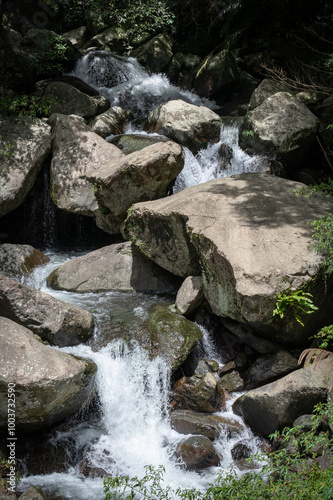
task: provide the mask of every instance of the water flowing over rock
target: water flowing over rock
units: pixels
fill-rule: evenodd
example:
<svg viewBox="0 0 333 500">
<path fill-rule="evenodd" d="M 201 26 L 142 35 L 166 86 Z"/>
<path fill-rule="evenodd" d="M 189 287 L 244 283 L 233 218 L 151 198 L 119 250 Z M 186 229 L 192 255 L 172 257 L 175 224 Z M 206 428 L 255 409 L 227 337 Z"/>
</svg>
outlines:
<svg viewBox="0 0 333 500">
<path fill-rule="evenodd" d="M 254 137 L 241 138 L 243 146 L 253 147 L 255 150 L 275 153 L 288 164 L 294 168 L 298 165 L 315 138 L 319 127 L 319 121 L 315 115 L 303 104 L 290 94 L 286 92 L 279 92 L 264 100 L 261 104 L 247 114 L 244 124 L 244 129 L 254 131 Z"/>
<path fill-rule="evenodd" d="M 50 126 L 43 121 L 37 118 L 33 119 L 29 117 L 10 117 L 0 119 L 1 138 L 0 136 L 0 148 L 5 152 L 1 159 L 0 176 L 0 217 L 20 206 L 35 183 L 38 174 L 51 150 L 51 131 Z"/>
<path fill-rule="evenodd" d="M 47 279 L 47 284 L 53 288 L 83 293 L 91 292 L 114 291 L 130 292 L 137 291 L 141 292 L 160 293 L 173 292 L 177 289 L 178 281 L 176 277 L 158 266 L 139 252 L 129 241 L 101 248 L 86 255 L 71 260 L 65 263 L 59 268 L 53 271 Z"/>
<path fill-rule="evenodd" d="M 0 272 L 8 277 L 12 278 L 29 273 L 36 267 L 44 264 L 48 262 L 49 258 L 41 252 L 30 245 L 22 245 L 6 243 L 0 245 Z"/>
<path fill-rule="evenodd" d="M 93 117 L 105 111 L 110 108 L 110 102 L 104 97 L 100 96 L 90 96 L 82 92 L 76 88 L 64 82 L 58 81 L 50 83 L 45 89 L 35 92 L 34 95 L 53 100 L 54 102 L 51 107 L 49 114 L 56 113 L 67 115 L 75 115 L 80 116 L 86 119 Z"/>
<path fill-rule="evenodd" d="M 327 399 L 329 381 L 330 377 L 333 372 L 333 358 L 328 358 L 316 364 L 306 366 L 305 368 L 297 370 L 274 382 L 248 392 L 237 399 L 233 405 L 233 409 L 236 414 L 242 416 L 247 424 L 256 432 L 261 435 L 266 436 L 287 426 L 292 426 L 294 420 L 304 414 L 312 412 L 315 405 Z"/>
<path fill-rule="evenodd" d="M 104 165 L 109 165 L 122 157 L 123 153 L 115 146 L 108 143 L 88 127 L 82 118 L 77 116 L 68 116 L 60 114 L 53 114 L 50 119 L 53 137 L 53 156 L 51 164 L 51 192 L 52 198 L 57 207 L 63 210 L 83 215 L 94 216 L 98 206 L 93 190 L 93 184 L 87 180 L 87 177 L 92 176 L 97 169 Z"/>
<path fill-rule="evenodd" d="M 99 227 L 109 233 L 119 233 L 121 225 L 127 217 L 127 212 L 134 203 L 145 200 L 152 200 L 166 196 L 168 187 L 183 168 L 184 160 L 181 147 L 172 141 L 157 143 L 130 154 L 111 164 L 103 166 L 91 174 L 90 180 L 96 184 L 95 195 L 101 208 L 96 214 L 96 222 Z"/>
<path fill-rule="evenodd" d="M 195 152 L 206 146 L 208 141 L 218 141 L 220 135 L 221 121 L 220 117 L 214 112 L 204 106 L 196 106 L 180 100 L 173 100 L 159 106 L 149 113 L 147 121 L 147 129 L 151 132 L 157 132 L 164 135 Z"/>
<path fill-rule="evenodd" d="M 77 345 L 88 340 L 93 331 L 94 325 L 93 318 L 88 311 L 72 304 L 64 302 L 52 297 L 45 293 L 29 287 L 0 274 L 0 315 L 10 319 L 28 328 L 43 339 L 53 344 L 61 347 L 71 345 Z"/>
<path fill-rule="evenodd" d="M 315 194 L 308 199 L 295 196 L 294 190 L 303 184 L 264 174 L 242 174 L 227 178 L 213 180 L 201 185 L 191 187 L 166 199 L 134 205 L 124 227 L 124 234 L 160 266 L 180 276 L 197 275 L 200 268 L 203 279 L 205 296 L 216 315 L 233 319 L 252 326 L 256 332 L 273 341 L 289 344 L 303 343 L 319 326 L 331 323 L 331 286 L 328 278 L 326 295 L 324 281 L 315 278 L 324 260 L 310 245 L 312 241 L 310 222 L 323 216 L 333 209 L 332 201 Z M 306 317 L 305 328 L 298 324 L 290 310 L 282 320 L 273 315 L 278 295 L 289 288 L 297 290 L 308 284 L 319 311 Z"/>
<path fill-rule="evenodd" d="M 4 430 L 8 424 L 7 419 L 8 383 L 15 384 L 16 403 L 15 407 L 16 429 L 24 431 L 35 431 L 49 426 L 77 412 L 90 401 L 94 393 L 94 376 L 96 367 L 94 363 L 58 351 L 41 343 L 31 331 L 17 324 L 6 318 L 0 318 L 0 338 L 2 347 L 0 353 L 1 364 L 0 389 L 0 427 Z"/>
</svg>

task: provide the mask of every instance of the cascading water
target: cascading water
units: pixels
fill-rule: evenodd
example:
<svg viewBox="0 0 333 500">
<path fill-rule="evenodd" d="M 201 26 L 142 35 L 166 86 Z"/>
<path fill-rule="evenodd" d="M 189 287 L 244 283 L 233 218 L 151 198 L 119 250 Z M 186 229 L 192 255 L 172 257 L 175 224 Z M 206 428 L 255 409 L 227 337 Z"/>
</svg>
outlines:
<svg viewBox="0 0 333 500">
<path fill-rule="evenodd" d="M 123 340 L 123 325 L 130 334 L 149 316 L 149 307 L 166 299 L 139 294 L 106 293 L 94 294 L 77 294 L 51 290 L 46 287 L 46 278 L 52 270 L 68 259 L 78 254 L 50 254 L 51 262 L 36 270 L 26 281 L 28 285 L 42 290 L 62 300 L 76 304 L 93 312 L 96 324 L 95 335 L 88 345 L 82 345 L 61 350 L 93 360 L 97 366 L 97 390 L 99 406 L 86 417 L 82 415 L 74 418 L 49 434 L 47 444 L 48 454 L 52 456 L 52 450 L 65 449 L 62 466 L 39 474 L 29 474 L 29 454 L 25 460 L 25 475 L 19 488 L 24 489 L 31 484 L 39 485 L 47 494 L 80 500 L 100 500 L 104 499 L 101 473 L 143 477 L 145 473 L 144 465 L 163 466 L 165 470 L 165 484 L 175 488 L 181 487 L 205 489 L 220 469 L 213 466 L 200 473 L 187 471 L 176 461 L 174 453 L 176 446 L 185 437 L 171 428 L 169 414 L 170 373 L 164 361 L 160 359 L 150 360 L 147 353 L 128 336 Z M 131 110 L 137 119 L 145 117 L 151 109 L 172 99 L 182 99 L 193 104 L 206 106 L 212 109 L 218 108 L 214 102 L 199 98 L 196 94 L 183 91 L 171 85 L 165 75 L 150 75 L 132 58 L 113 56 L 103 51 L 91 51 L 77 63 L 75 75 L 90 84 L 111 101 L 111 106 L 121 106 Z M 236 173 L 261 170 L 260 163 L 246 154 L 238 145 L 238 127 L 234 124 L 222 127 L 219 143 L 209 145 L 195 156 L 184 147 L 185 166 L 175 183 L 174 192 L 216 177 L 228 176 Z M 232 412 L 231 403 L 240 394 L 235 394 L 222 415 L 237 422 L 242 428 L 240 434 L 232 438 L 222 433 L 214 445 L 221 458 L 221 467 L 226 468 L 233 463 L 231 451 L 236 442 L 243 441 L 255 453 L 261 444 Z M 209 357 L 221 362 L 209 333 L 205 330 L 199 351 L 202 357 Z M 128 124 L 127 133 L 144 133 L 133 124 Z M 90 476 L 83 471 L 88 467 Z"/>
<path fill-rule="evenodd" d="M 171 428 L 169 417 L 170 372 L 166 364 L 161 358 L 150 360 L 147 352 L 134 341 L 126 342 L 119 338 L 108 339 L 109 329 L 114 333 L 118 320 L 131 329 L 137 328 L 147 317 L 151 306 L 166 300 L 159 297 L 140 294 L 105 293 L 99 294 L 78 294 L 51 290 L 46 287 L 46 278 L 52 270 L 76 254 L 58 254 L 49 254 L 51 261 L 43 267 L 37 268 L 31 276 L 25 280 L 26 284 L 42 290 L 60 299 L 71 302 L 94 312 L 97 327 L 94 336 L 89 344 L 59 349 L 92 360 L 97 364 L 97 390 L 99 401 L 99 410 L 90 414 L 88 420 L 80 417 L 72 418 L 68 424 L 50 433 L 48 439 L 49 453 L 52 454 L 52 449 L 65 448 L 72 459 L 62 464 L 65 472 L 56 471 L 48 474 L 26 475 L 22 480 L 21 486 L 22 490 L 31 484 L 40 486 L 48 495 L 60 495 L 67 499 L 84 500 L 90 499 L 99 500 L 104 499 L 102 479 L 99 472 L 143 477 L 145 473 L 144 465 L 165 466 L 165 484 L 174 488 L 183 487 L 204 489 L 213 479 L 220 468 L 213 467 L 200 474 L 184 470 L 174 457 L 175 447 L 185 437 Z M 232 412 L 230 400 L 227 409 L 222 415 L 238 422 L 244 428 L 239 435 L 231 439 L 222 433 L 214 445 L 222 459 L 220 467 L 225 468 L 232 464 L 231 449 L 237 441 L 245 442 L 256 453 L 260 443 Z M 214 355 L 212 341 L 206 331 L 201 347 L 203 355 Z M 82 465 L 83 461 L 89 468 L 97 477 L 85 477 Z M 26 460 L 26 467 L 29 472 L 29 455 Z"/>
</svg>

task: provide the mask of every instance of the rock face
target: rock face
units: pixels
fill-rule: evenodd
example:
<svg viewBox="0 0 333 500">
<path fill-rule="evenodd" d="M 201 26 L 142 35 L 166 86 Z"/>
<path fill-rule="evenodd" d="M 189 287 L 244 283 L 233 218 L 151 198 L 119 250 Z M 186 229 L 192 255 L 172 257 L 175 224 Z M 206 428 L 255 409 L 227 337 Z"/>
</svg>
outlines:
<svg viewBox="0 0 333 500">
<path fill-rule="evenodd" d="M 239 435 L 243 431 L 243 427 L 235 420 L 219 415 L 206 414 L 189 410 L 176 410 L 171 413 L 171 427 L 181 434 L 188 434 L 203 435 L 212 441 L 213 441 L 220 436 L 222 430 L 229 438 Z"/>
<path fill-rule="evenodd" d="M 319 121 L 311 111 L 303 104 L 290 94 L 286 92 L 279 92 L 264 100 L 261 104 L 252 111 L 247 114 L 244 124 L 244 129 L 251 129 L 254 133 L 254 149 L 260 151 L 271 152 L 277 155 L 289 165 L 293 166 L 299 164 L 304 155 L 314 140 L 319 127 Z M 246 141 L 243 138 L 243 146 Z"/>
<path fill-rule="evenodd" d="M 102 248 L 66 262 L 59 268 L 53 271 L 47 279 L 47 284 L 53 288 L 84 293 L 88 292 L 117 291 L 130 292 L 134 291 L 156 293 L 175 292 L 178 280 L 172 275 L 158 266 L 139 252 L 129 241 Z"/>
<path fill-rule="evenodd" d="M 44 90 L 35 92 L 34 95 L 41 96 L 48 99 L 52 99 L 56 102 L 51 107 L 50 113 L 57 113 L 67 115 L 76 115 L 88 119 L 106 111 L 110 106 L 110 102 L 105 98 L 101 96 L 90 96 L 82 92 L 76 88 L 64 82 L 56 81 L 58 82 L 51 82 Z"/>
<path fill-rule="evenodd" d="M 49 426 L 77 412 L 92 399 L 94 391 L 94 376 L 96 369 L 94 363 L 60 352 L 42 344 L 29 330 L 5 318 L 0 318 L 0 337 L 1 345 L 0 358 L 1 362 L 0 389 L 0 427 L 4 430 L 7 426 L 8 383 L 15 384 L 16 409 L 16 429 L 24 431 L 35 431 Z"/>
<path fill-rule="evenodd" d="M 304 414 L 312 412 L 315 405 L 326 400 L 328 392 L 329 377 L 333 372 L 333 359 L 328 358 L 315 365 L 311 365 L 293 372 L 282 378 L 272 383 L 250 391 L 238 398 L 233 405 L 233 409 L 236 414 L 242 416 L 247 424 L 256 432 L 263 436 L 267 436 L 277 430 L 281 430 L 287 426 L 292 426 L 294 420 Z"/>
<path fill-rule="evenodd" d="M 292 355 L 285 351 L 280 351 L 274 354 L 269 354 L 259 357 L 244 374 L 247 389 L 260 385 L 279 377 L 280 378 L 297 369 L 298 367 L 297 360 Z"/>
<path fill-rule="evenodd" d="M 173 54 L 172 48 L 173 40 L 171 36 L 165 33 L 156 36 L 132 52 L 132 56 L 137 58 L 140 64 L 146 68 L 153 72 L 159 72 L 163 71 L 172 58 Z"/>
<path fill-rule="evenodd" d="M 202 302 L 204 298 L 202 278 L 199 276 L 190 276 L 185 279 L 177 294 L 175 305 L 177 310 L 181 314 L 188 315 L 192 313 Z"/>
<path fill-rule="evenodd" d="M 148 115 L 147 128 L 150 132 L 157 132 L 164 135 L 195 152 L 206 146 L 208 141 L 218 140 L 220 132 L 221 122 L 220 117 L 211 110 L 203 106 L 196 106 L 185 102 L 181 100 L 173 100 L 159 106 Z"/>
<path fill-rule="evenodd" d="M 152 358 L 159 356 L 165 359 L 174 373 L 184 362 L 197 343 L 202 337 L 202 333 L 199 327 L 194 323 L 160 306 L 157 306 L 147 322 L 135 333 L 141 346 L 148 349 Z"/>
<path fill-rule="evenodd" d="M 184 162 L 181 147 L 176 143 L 169 141 L 155 144 L 130 154 L 111 164 L 102 166 L 98 170 L 91 174 L 91 180 L 96 184 L 95 195 L 102 210 L 98 211 L 96 215 L 96 222 L 99 227 L 109 233 L 119 233 L 121 225 L 127 217 L 127 212 L 133 203 L 145 200 L 151 200 L 165 196 L 169 185 L 183 168 Z"/>
<path fill-rule="evenodd" d="M 200 95 L 206 97 L 213 97 L 220 92 L 226 89 L 236 82 L 239 77 L 239 72 L 234 54 L 226 50 L 224 50 L 207 60 L 200 72 L 199 70 L 200 66 L 196 68 L 196 73 L 197 75 L 194 79 L 192 84 L 195 91 Z"/>
<path fill-rule="evenodd" d="M 33 119 L 29 117 L 10 117 L 0 119 L 1 138 L 0 136 L 0 149 L 4 151 L 4 155 L 1 155 L 0 180 L 0 217 L 17 208 L 24 200 L 26 196 L 33 186 L 44 161 L 51 150 L 51 129 L 46 123 L 39 119 Z"/>
<path fill-rule="evenodd" d="M 310 245 L 312 239 L 310 222 L 323 216 L 333 209 L 332 202 L 314 194 L 309 199 L 295 196 L 294 191 L 303 184 L 264 174 L 241 174 L 230 178 L 218 179 L 188 189 L 162 200 L 134 205 L 124 227 L 124 234 L 135 243 L 138 248 L 144 248 L 146 254 L 162 267 L 179 276 L 202 275 L 205 295 L 214 313 L 252 326 L 256 332 L 271 340 L 287 344 L 301 344 L 311 333 L 322 325 L 331 323 L 330 301 L 332 292 L 329 279 L 326 296 L 322 281 L 315 278 L 324 259 Z M 320 308 L 316 313 L 302 317 L 305 321 L 305 328 L 297 323 L 292 312 L 288 311 L 282 321 L 273 315 L 278 295 L 288 289 L 297 290 L 308 284 L 313 297 L 313 303 Z"/>
<path fill-rule="evenodd" d="M 60 114 L 54 114 L 50 119 L 53 137 L 53 156 L 51 164 L 51 193 L 53 201 L 60 209 L 82 215 L 93 216 L 98 208 L 98 204 L 93 191 L 93 184 L 87 180 L 87 176 L 92 176 L 95 171 L 102 166 L 111 164 L 122 157 L 123 153 L 113 145 L 109 144 L 86 125 L 83 119 L 77 116 L 68 116 Z"/>
<path fill-rule="evenodd" d="M 277 81 L 268 78 L 261 81 L 257 88 L 252 93 L 249 105 L 249 110 L 253 110 L 265 101 L 265 99 L 279 92 L 289 92 L 291 89 L 287 85 L 282 82 Z"/>
<path fill-rule="evenodd" d="M 191 436 L 178 445 L 176 452 L 176 454 L 185 464 L 187 470 L 201 470 L 210 467 L 219 465 L 220 461 L 219 455 L 217 453 L 210 440 L 203 436 Z"/>
<path fill-rule="evenodd" d="M 8 277 L 15 277 L 29 273 L 36 267 L 44 264 L 50 261 L 48 257 L 38 250 L 29 245 L 22 245 L 6 243 L 0 245 L 0 272 Z"/>
<path fill-rule="evenodd" d="M 114 106 L 100 115 L 96 116 L 93 120 L 89 122 L 89 125 L 95 133 L 105 138 L 111 134 L 122 134 L 124 126 L 127 120 L 133 116 L 131 112 L 127 110 L 124 110 L 120 107 Z"/>
<path fill-rule="evenodd" d="M 175 399 L 182 408 L 208 413 L 212 413 L 218 409 L 221 404 L 221 393 L 223 392 L 218 390 L 217 381 L 212 373 L 208 372 L 204 376 L 200 377 L 195 376 L 189 377 L 182 377 L 177 383 L 174 391 L 175 393 Z"/>
<path fill-rule="evenodd" d="M 61 347 L 72 345 L 77 345 L 88 340 L 93 331 L 94 325 L 93 318 L 89 312 L 77 306 L 56 299 L 43 292 L 30 288 L 0 274 L 0 315 L 10 319 L 28 328 L 43 339 L 53 344 Z"/>
</svg>

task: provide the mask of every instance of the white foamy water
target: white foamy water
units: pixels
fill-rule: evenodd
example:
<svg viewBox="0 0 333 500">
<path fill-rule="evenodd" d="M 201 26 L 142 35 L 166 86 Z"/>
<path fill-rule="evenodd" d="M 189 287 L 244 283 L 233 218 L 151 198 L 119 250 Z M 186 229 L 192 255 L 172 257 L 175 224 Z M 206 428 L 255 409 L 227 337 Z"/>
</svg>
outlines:
<svg viewBox="0 0 333 500">
<path fill-rule="evenodd" d="M 50 445 L 74 446 L 76 455 L 80 458 L 75 465 L 68 464 L 66 472 L 23 477 L 21 489 L 33 484 L 40 486 L 47 494 L 61 495 L 68 499 L 83 500 L 91 499 L 100 500 L 104 498 L 102 478 L 85 478 L 79 463 L 85 458 L 89 466 L 113 474 L 144 477 L 146 465 L 165 466 L 164 484 L 175 488 L 181 487 L 205 489 L 221 468 L 213 467 L 200 473 L 185 471 L 177 461 L 174 454 L 177 445 L 185 437 L 171 428 L 169 411 L 170 372 L 163 359 L 158 358 L 151 360 L 148 352 L 134 342 L 128 343 L 118 338 L 103 343 L 101 348 L 97 339 L 105 333 L 100 327 L 109 317 L 118 315 L 133 329 L 148 316 L 151 304 L 160 299 L 139 294 L 78 294 L 49 290 L 46 285 L 46 278 L 51 270 L 77 254 L 50 254 L 51 263 L 35 270 L 27 282 L 61 299 L 75 303 L 94 311 L 97 321 L 95 336 L 91 344 L 64 348 L 59 350 L 92 360 L 97 364 L 96 384 L 99 401 L 99 412 L 88 419 L 71 419 L 71 427 L 61 428 L 50 436 Z M 243 431 L 231 439 L 223 432 L 214 445 L 221 458 L 221 467 L 226 469 L 232 464 L 231 449 L 239 441 L 246 442 L 255 453 L 260 445 L 249 429 L 243 426 L 241 419 L 232 413 L 230 401 L 226 412 L 218 413 L 242 424 Z M 213 341 L 207 337 L 203 344 L 206 354 L 213 355 Z M 118 306 L 123 298 L 123 307 Z"/>
</svg>

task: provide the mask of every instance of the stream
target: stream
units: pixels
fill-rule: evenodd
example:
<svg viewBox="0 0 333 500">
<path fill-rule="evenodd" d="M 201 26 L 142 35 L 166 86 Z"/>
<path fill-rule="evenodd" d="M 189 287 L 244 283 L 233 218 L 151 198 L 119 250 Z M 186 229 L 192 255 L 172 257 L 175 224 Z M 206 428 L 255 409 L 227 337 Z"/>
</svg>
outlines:
<svg viewBox="0 0 333 500">
<path fill-rule="evenodd" d="M 214 445 L 222 459 L 220 467 L 212 467 L 199 473 L 186 471 L 174 456 L 175 447 L 185 437 L 171 428 L 169 411 L 171 383 L 170 373 L 163 359 L 150 360 L 147 352 L 133 341 L 124 341 L 124 329 L 128 337 L 148 317 L 153 306 L 160 303 L 171 306 L 175 298 L 135 293 L 130 294 L 113 292 L 96 294 L 78 294 L 48 289 L 46 279 L 51 271 L 69 259 L 79 256 L 78 252 L 59 252 L 49 248 L 44 252 L 51 258 L 49 263 L 37 269 L 25 280 L 25 284 L 44 291 L 57 298 L 83 307 L 94 315 L 96 325 L 93 337 L 87 344 L 59 349 L 65 352 L 91 359 L 97 366 L 97 399 L 90 408 L 50 431 L 38 453 L 31 449 L 22 459 L 23 476 L 18 491 L 23 491 L 30 485 L 38 485 L 49 496 L 80 500 L 100 500 L 104 499 L 102 473 L 144 477 L 146 465 L 163 466 L 165 470 L 164 483 L 175 489 L 179 487 L 205 489 L 220 470 L 233 464 L 231 450 L 237 441 L 245 442 L 255 452 L 259 451 L 261 442 L 243 423 L 243 433 L 230 440 L 222 433 Z M 115 57 L 100 50 L 88 54 L 79 61 L 74 74 L 93 86 L 114 105 L 130 108 L 136 118 L 141 118 L 158 105 L 171 99 L 183 99 L 193 104 L 217 108 L 216 103 L 203 99 L 190 92 L 184 92 L 171 85 L 164 75 L 150 75 L 132 58 Z M 229 176 L 237 173 L 262 171 L 261 159 L 249 156 L 238 146 L 238 124 L 235 122 L 221 128 L 220 142 L 210 145 L 195 156 L 184 147 L 185 165 L 175 182 L 174 192 L 219 177 Z M 210 331 L 201 326 L 204 336 L 197 349 L 198 355 L 216 360 L 223 364 Z M 222 145 L 232 152 L 227 168 L 221 167 L 218 153 Z M 233 393 L 223 414 L 241 423 L 241 419 L 232 413 L 232 402 L 241 394 Z M 138 124 L 130 124 L 125 133 L 144 133 Z M 53 227 L 46 211 L 42 227 L 46 230 Z M 95 477 L 86 477 L 87 467 Z M 38 460 L 44 462 L 44 468 L 38 467 Z M 53 240 L 49 237 L 50 247 Z"/>
</svg>

